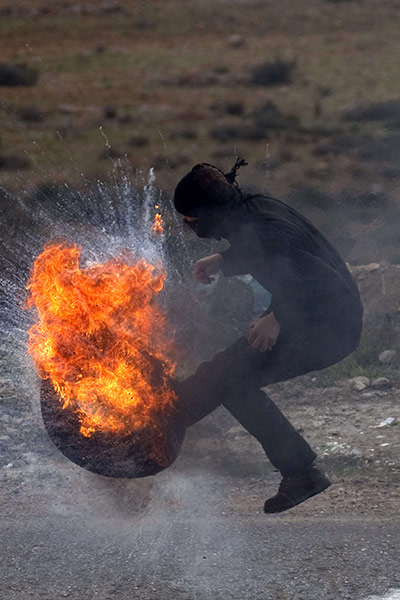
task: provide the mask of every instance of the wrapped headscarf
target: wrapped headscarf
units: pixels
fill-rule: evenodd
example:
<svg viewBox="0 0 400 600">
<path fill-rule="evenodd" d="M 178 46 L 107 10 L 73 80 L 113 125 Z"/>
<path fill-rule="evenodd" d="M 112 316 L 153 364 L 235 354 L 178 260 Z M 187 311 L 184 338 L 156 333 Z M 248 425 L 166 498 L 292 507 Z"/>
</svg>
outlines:
<svg viewBox="0 0 400 600">
<path fill-rule="evenodd" d="M 229 213 L 242 202 L 242 195 L 236 179 L 238 169 L 247 164 L 243 159 L 237 159 L 235 164 L 230 171 L 226 174 L 216 167 L 207 163 L 196 164 L 189 173 L 183 177 L 176 187 L 174 197 L 174 205 L 177 211 L 186 216 L 197 217 L 196 221 L 187 222 L 188 226 L 200 237 L 213 237 L 220 240 L 221 234 L 221 224 Z"/>
</svg>

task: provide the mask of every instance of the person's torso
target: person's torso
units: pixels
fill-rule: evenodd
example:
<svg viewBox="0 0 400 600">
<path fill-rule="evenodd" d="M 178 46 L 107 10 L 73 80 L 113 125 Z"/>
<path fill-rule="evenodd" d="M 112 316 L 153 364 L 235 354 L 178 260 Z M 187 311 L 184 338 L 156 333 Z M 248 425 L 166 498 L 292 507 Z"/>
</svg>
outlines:
<svg viewBox="0 0 400 600">
<path fill-rule="evenodd" d="M 346 321 L 360 321 L 362 310 L 358 289 L 343 259 L 328 240 L 316 229 L 308 219 L 284 203 L 269 197 L 244 195 L 244 207 L 240 219 L 236 217 L 227 228 L 227 238 L 231 246 L 251 256 L 249 272 L 263 287 L 279 298 L 279 303 L 284 320 L 293 324 L 299 318 L 321 324 L 328 319 Z"/>
</svg>

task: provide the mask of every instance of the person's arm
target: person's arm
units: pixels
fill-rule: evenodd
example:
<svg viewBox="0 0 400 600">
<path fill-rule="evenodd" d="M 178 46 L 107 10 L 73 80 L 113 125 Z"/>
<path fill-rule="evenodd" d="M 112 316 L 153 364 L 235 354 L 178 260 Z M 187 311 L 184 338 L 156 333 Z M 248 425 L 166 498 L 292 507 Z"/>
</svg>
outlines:
<svg viewBox="0 0 400 600">
<path fill-rule="evenodd" d="M 217 273 L 220 268 L 223 261 L 223 258 L 220 253 L 218 253 L 213 255 L 205 257 L 197 261 L 194 266 L 193 270 L 193 274 L 195 278 L 201 283 L 206 284 L 211 284 L 215 279 L 211 276 Z"/>
</svg>

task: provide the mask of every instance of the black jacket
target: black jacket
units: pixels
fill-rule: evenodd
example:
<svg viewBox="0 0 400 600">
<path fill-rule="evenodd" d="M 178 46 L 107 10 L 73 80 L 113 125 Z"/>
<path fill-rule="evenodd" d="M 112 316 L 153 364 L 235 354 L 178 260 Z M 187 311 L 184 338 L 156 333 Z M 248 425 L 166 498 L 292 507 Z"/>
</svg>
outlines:
<svg viewBox="0 0 400 600">
<path fill-rule="evenodd" d="M 345 336 L 353 340 L 353 345 L 358 343 L 362 319 L 362 307 L 357 287 L 341 256 L 316 228 L 302 215 L 282 202 L 266 196 L 244 194 L 242 206 L 227 218 L 223 227 L 223 235 L 230 243 L 230 248 L 222 252 L 223 258 L 222 270 L 225 276 L 249 274 L 273 295 L 268 312 L 273 311 L 281 327 L 281 334 L 286 331 L 298 332 L 300 336 Z"/>
</svg>

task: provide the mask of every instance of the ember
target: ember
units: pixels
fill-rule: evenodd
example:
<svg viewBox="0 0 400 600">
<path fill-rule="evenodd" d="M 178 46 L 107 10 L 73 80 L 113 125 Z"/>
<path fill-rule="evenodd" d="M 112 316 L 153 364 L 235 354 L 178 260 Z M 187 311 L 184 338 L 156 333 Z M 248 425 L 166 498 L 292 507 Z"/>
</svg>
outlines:
<svg viewBox="0 0 400 600">
<path fill-rule="evenodd" d="M 163 224 L 162 217 L 160 213 L 157 213 L 155 216 L 154 222 L 152 226 L 152 231 L 153 231 L 158 234 L 161 234 L 163 231 Z"/>
<path fill-rule="evenodd" d="M 28 347 L 40 376 L 44 379 L 41 396 L 42 412 L 46 427 L 56 445 L 73 461 L 94 471 L 113 476 L 133 477 L 151 474 L 168 466 L 176 457 L 183 434 L 177 433 L 174 418 L 176 397 L 173 388 L 174 364 L 171 359 L 173 349 L 168 337 L 166 318 L 154 300 L 163 287 L 165 274 L 160 265 L 155 266 L 142 259 L 136 262 L 130 254 L 84 268 L 79 265 L 81 249 L 74 245 L 49 244 L 35 261 L 31 277 L 27 287 L 30 293 L 28 306 L 37 308 L 39 321 L 30 329 Z"/>
</svg>

